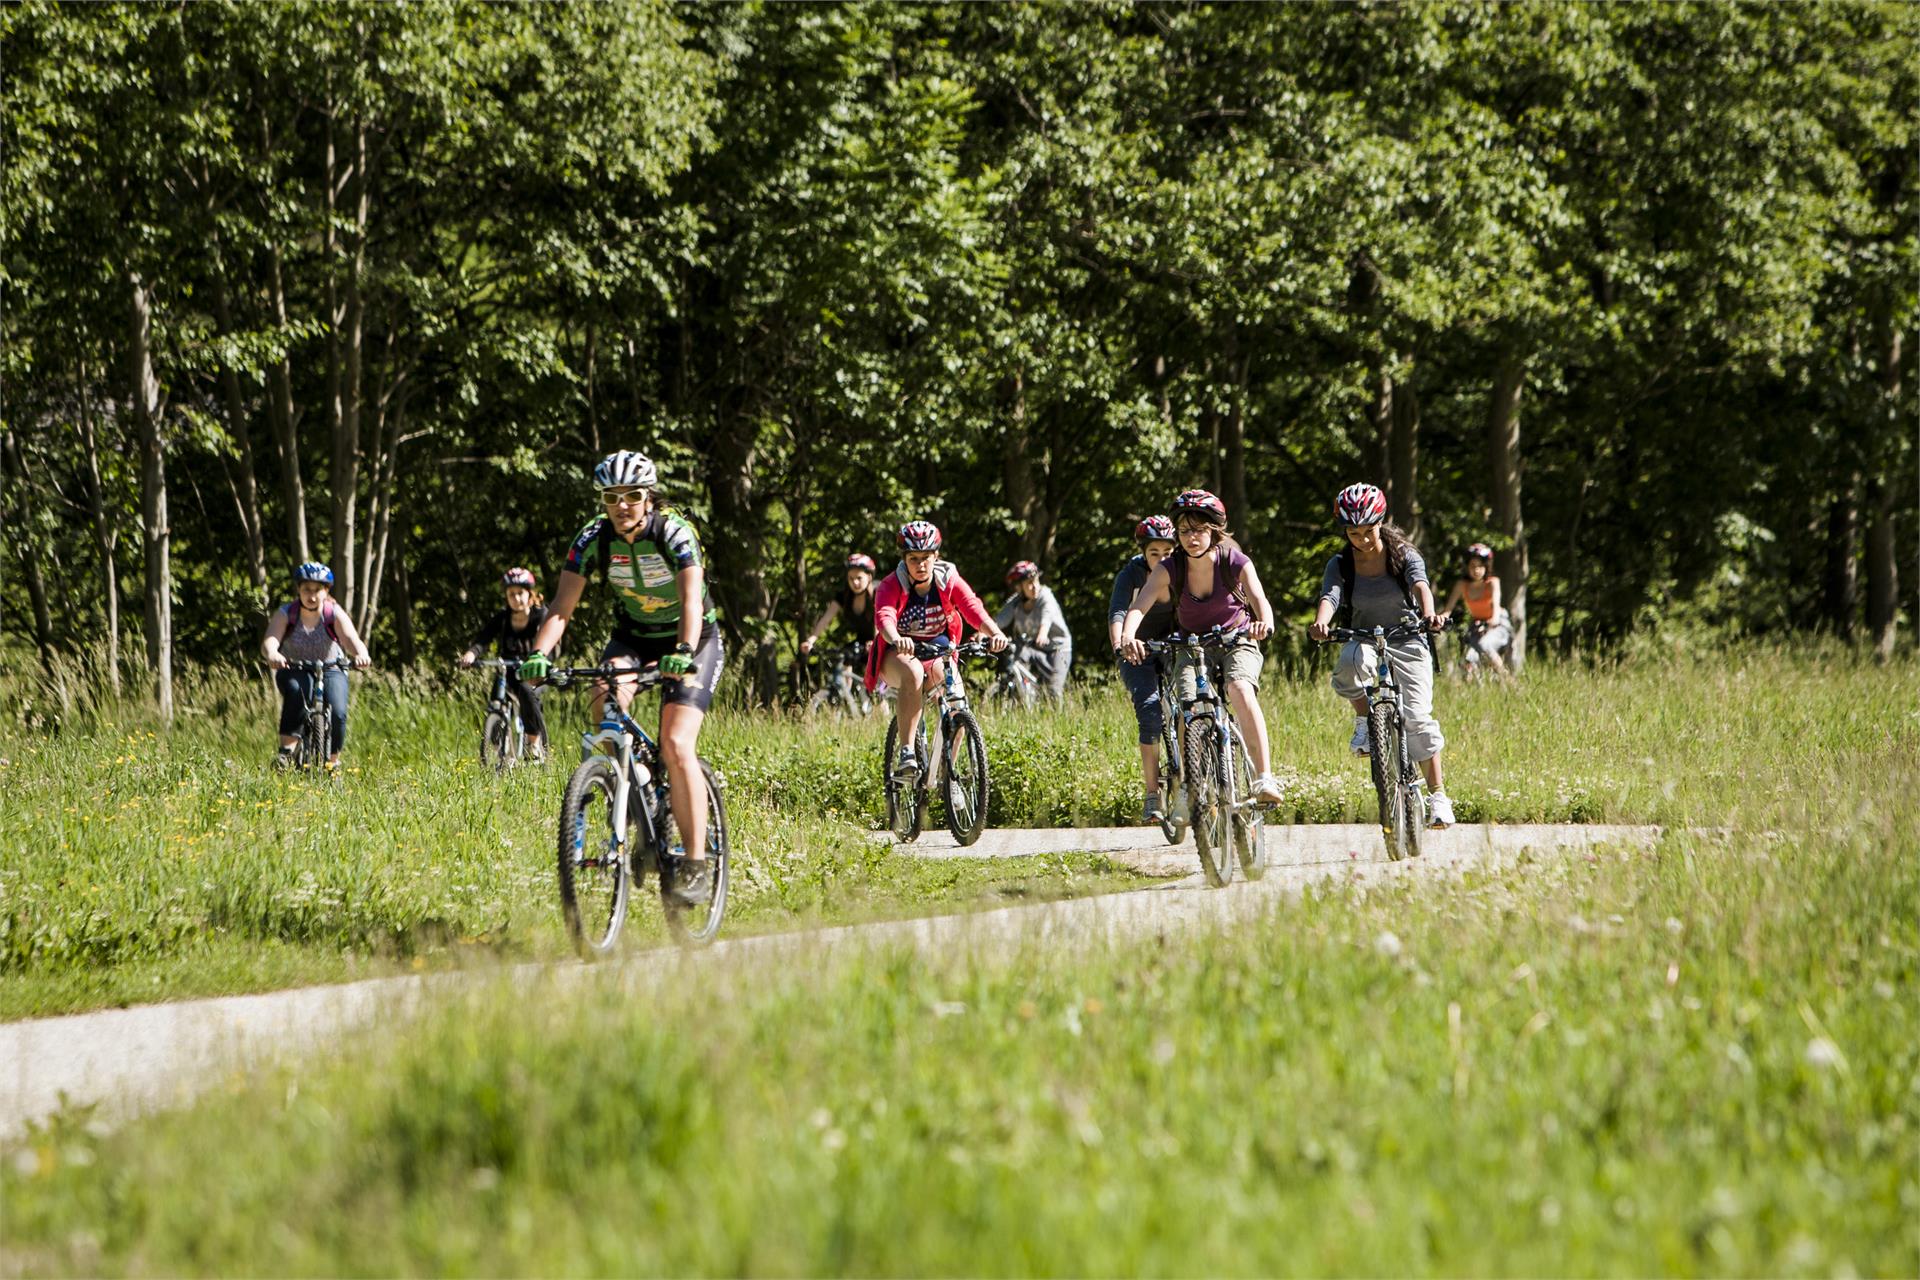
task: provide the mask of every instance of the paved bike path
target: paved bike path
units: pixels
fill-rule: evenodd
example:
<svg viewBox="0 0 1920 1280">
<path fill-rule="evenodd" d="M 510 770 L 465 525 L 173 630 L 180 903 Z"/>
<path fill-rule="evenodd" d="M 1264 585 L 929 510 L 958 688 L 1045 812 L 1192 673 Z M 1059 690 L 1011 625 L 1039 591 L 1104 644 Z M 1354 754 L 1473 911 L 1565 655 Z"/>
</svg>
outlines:
<svg viewBox="0 0 1920 1280">
<path fill-rule="evenodd" d="M 1652 827 L 1458 827 L 1435 836 L 1419 860 L 1399 863 L 1380 861 L 1378 829 L 1363 826 L 1304 836 L 1313 828 L 1286 828 L 1270 833 L 1270 848 L 1305 860 L 1275 863 L 1262 881 L 1212 891 L 1187 878 L 1138 891 L 944 916 L 760 936 L 721 942 L 704 952 L 638 951 L 625 963 L 599 966 L 530 964 L 480 973 L 448 973 L 134 1007 L 0 1025 L 0 1140 L 15 1138 L 66 1102 L 97 1105 L 105 1121 L 188 1102 L 199 1092 L 243 1081 L 249 1071 L 273 1062 L 335 1049 L 356 1032 L 412 1016 L 470 985 L 508 975 L 516 982 L 567 987 L 595 980 L 642 984 L 685 972 L 714 975 L 731 962 L 765 962 L 783 969 L 818 965 L 823 953 L 901 946 L 947 956 L 975 950 L 1001 956 L 1023 947 L 1061 948 L 1232 924 L 1256 917 L 1318 882 L 1340 880 L 1364 887 L 1405 878 L 1434 878 L 1510 866 L 1523 857 L 1561 857 L 1602 844 L 1652 845 L 1660 830 Z M 1192 851 L 1137 845 L 1140 828 L 991 832 L 972 850 L 947 850 L 947 856 L 1014 856 L 1086 850 L 1192 859 Z M 939 857 L 939 838 L 929 832 L 911 852 Z M 1025 849 L 1022 853 L 975 853 L 983 848 Z"/>
</svg>

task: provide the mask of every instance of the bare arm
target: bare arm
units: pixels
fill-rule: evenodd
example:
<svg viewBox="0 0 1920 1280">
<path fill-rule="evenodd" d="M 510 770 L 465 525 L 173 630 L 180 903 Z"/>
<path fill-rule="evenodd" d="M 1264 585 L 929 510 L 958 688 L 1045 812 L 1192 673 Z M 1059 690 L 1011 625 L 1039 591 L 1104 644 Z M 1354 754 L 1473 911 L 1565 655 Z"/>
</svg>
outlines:
<svg viewBox="0 0 1920 1280">
<path fill-rule="evenodd" d="M 1457 579 L 1439 612 L 1444 613 L 1450 613 L 1455 606 L 1465 598 L 1466 581 L 1462 579 Z M 1496 585 L 1495 592 L 1496 608 L 1498 598 Z"/>
<path fill-rule="evenodd" d="M 690 649 L 698 646 L 705 623 L 702 606 L 703 600 L 704 569 L 696 564 L 678 571 L 676 581 L 681 609 L 679 641 Z"/>
<path fill-rule="evenodd" d="M 1145 650 L 1135 636 L 1146 613 L 1154 606 L 1167 600 L 1170 587 L 1170 578 L 1163 562 L 1161 566 L 1156 566 L 1138 592 L 1121 625 L 1120 646 L 1128 661 L 1136 663 L 1144 660 Z"/>
<path fill-rule="evenodd" d="M 800 647 L 801 653 L 810 653 L 819 636 L 830 626 L 833 620 L 841 612 L 838 600 L 829 601 L 825 610 L 802 641 Z"/>
<path fill-rule="evenodd" d="M 367 646 L 359 634 L 350 616 L 345 610 L 336 607 L 335 616 L 337 628 L 344 646 L 348 651 L 355 667 L 364 668 L 371 665 L 371 657 Z"/>
<path fill-rule="evenodd" d="M 1490 576 L 1489 580 L 1491 587 L 1492 616 L 1498 618 L 1503 606 L 1503 599 L 1501 581 L 1497 576 Z"/>
<path fill-rule="evenodd" d="M 554 599 L 548 606 L 548 614 L 534 640 L 533 651 L 543 655 L 549 654 L 563 636 L 572 613 L 579 603 L 586 581 L 584 576 L 564 569 L 560 575 Z"/>
<path fill-rule="evenodd" d="M 288 664 L 281 652 L 281 643 L 286 636 L 290 625 L 288 616 L 284 610 L 276 609 L 270 618 L 266 628 L 262 646 L 263 653 L 270 667 L 279 668 Z"/>
<path fill-rule="evenodd" d="M 1253 564 L 1249 559 L 1242 573 L 1242 587 L 1251 606 L 1254 616 L 1249 632 L 1253 639 L 1261 641 L 1273 632 L 1273 612 Z"/>
</svg>

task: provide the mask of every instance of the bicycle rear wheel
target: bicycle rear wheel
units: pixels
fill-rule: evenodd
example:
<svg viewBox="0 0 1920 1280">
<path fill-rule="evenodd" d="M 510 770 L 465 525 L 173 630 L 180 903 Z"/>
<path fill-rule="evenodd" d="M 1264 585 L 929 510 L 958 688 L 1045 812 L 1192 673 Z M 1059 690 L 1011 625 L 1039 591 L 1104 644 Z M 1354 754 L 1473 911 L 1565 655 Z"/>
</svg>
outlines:
<svg viewBox="0 0 1920 1280">
<path fill-rule="evenodd" d="M 628 913 L 632 877 L 627 844 L 619 840 L 624 817 L 614 813 L 617 765 L 608 757 L 595 755 L 580 763 L 569 780 L 559 822 L 557 858 L 560 897 L 570 938 L 583 959 L 593 960 L 613 950 Z"/>
<path fill-rule="evenodd" d="M 689 907 L 677 903 L 669 897 L 667 878 L 662 876 L 660 884 L 667 922 L 675 938 L 683 944 L 698 946 L 711 942 L 718 932 L 724 915 L 730 879 L 730 840 L 721 781 L 703 757 L 700 762 L 707 794 L 706 856 L 711 866 L 713 891 L 711 899 L 702 906 Z M 669 850 L 675 842 L 674 826 L 669 805 L 662 821 L 662 842 Z"/>
<path fill-rule="evenodd" d="M 1253 770 L 1244 742 L 1236 731 L 1233 738 L 1234 765 L 1231 774 L 1233 784 L 1232 801 L 1232 820 L 1234 849 L 1243 872 L 1249 881 L 1261 880 L 1266 869 L 1266 849 L 1264 841 L 1265 814 L 1252 801 Z"/>
<path fill-rule="evenodd" d="M 903 780 L 896 778 L 899 727 L 897 715 L 890 719 L 882 759 L 882 773 L 888 827 L 899 843 L 912 843 L 920 833 L 922 822 L 922 799 L 925 793 L 919 779 Z M 925 761 L 927 747 L 924 714 L 918 732 L 918 750 L 922 765 L 922 778 L 929 763 Z"/>
<path fill-rule="evenodd" d="M 1232 882 L 1233 868 L 1231 821 L 1221 782 L 1223 777 L 1215 719 L 1212 713 L 1204 712 L 1188 720 L 1186 732 L 1186 769 L 1191 803 L 1192 827 L 1203 873 L 1210 886 L 1224 887 Z"/>
<path fill-rule="evenodd" d="M 1183 779 L 1183 762 L 1177 716 L 1170 701 L 1163 694 L 1163 723 L 1161 735 L 1161 758 L 1159 764 L 1162 808 L 1159 825 L 1168 844 L 1179 844 L 1185 837 L 1189 823 L 1188 818 L 1181 810 L 1188 800 Z"/>
<path fill-rule="evenodd" d="M 497 770 L 505 770 L 513 761 L 512 728 L 507 716 L 499 710 L 489 712 L 483 723 L 480 747 L 480 757 L 482 765 Z"/>
<path fill-rule="evenodd" d="M 945 735 L 943 774 L 948 828 L 960 846 L 969 846 L 977 841 L 986 823 L 989 782 L 987 758 L 982 731 L 969 710 L 955 712 Z"/>
<path fill-rule="evenodd" d="M 1405 856 L 1405 835 L 1407 824 L 1403 792 L 1398 774 L 1400 756 L 1399 727 L 1390 707 L 1383 701 L 1370 706 L 1368 716 L 1371 744 L 1370 767 L 1379 808 L 1379 818 L 1388 857 L 1397 861 Z"/>
</svg>

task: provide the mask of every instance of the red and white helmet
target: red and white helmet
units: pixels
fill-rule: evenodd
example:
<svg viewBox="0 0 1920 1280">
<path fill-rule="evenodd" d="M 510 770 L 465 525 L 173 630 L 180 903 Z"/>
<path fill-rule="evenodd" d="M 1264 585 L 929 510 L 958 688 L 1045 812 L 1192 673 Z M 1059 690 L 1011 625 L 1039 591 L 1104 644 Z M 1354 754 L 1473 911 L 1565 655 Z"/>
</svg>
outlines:
<svg viewBox="0 0 1920 1280">
<path fill-rule="evenodd" d="M 847 557 L 844 568 L 848 570 L 861 569 L 871 573 L 876 571 L 876 564 L 871 558 L 861 553 L 854 553 Z"/>
<path fill-rule="evenodd" d="M 1175 540 L 1175 531 L 1171 520 L 1165 516 L 1155 515 L 1140 521 L 1134 532 L 1135 540 L 1143 543 L 1156 540 L 1171 542 Z"/>
<path fill-rule="evenodd" d="M 1227 511 L 1223 502 L 1210 492 L 1200 489 L 1191 489 L 1178 494 L 1171 506 L 1171 514 L 1176 518 L 1183 514 L 1191 513 L 1204 516 L 1223 526 L 1227 519 Z"/>
<path fill-rule="evenodd" d="M 502 576 L 502 585 L 507 588 L 516 587 L 523 587 L 531 590 L 536 587 L 536 581 L 533 574 L 525 568 L 516 566 L 508 569 Z"/>
<path fill-rule="evenodd" d="M 913 552 L 940 550 L 942 543 L 941 531 L 929 521 L 915 520 L 902 526 L 896 537 L 901 550 Z"/>
<path fill-rule="evenodd" d="M 1465 552 L 1469 559 L 1479 559 L 1490 564 L 1493 558 L 1493 549 L 1487 544 L 1480 542 L 1476 542 L 1469 545 Z"/>
<path fill-rule="evenodd" d="M 1387 503 L 1383 491 L 1372 484 L 1357 483 L 1342 490 L 1336 498 L 1336 512 L 1339 522 L 1345 526 L 1367 526 L 1381 523 L 1386 519 Z"/>
<path fill-rule="evenodd" d="M 1038 576 L 1039 568 L 1036 563 L 1029 560 L 1023 560 L 1016 563 L 1010 568 L 1005 576 L 1005 581 L 1008 586 L 1012 586 L 1021 581 Z"/>
</svg>

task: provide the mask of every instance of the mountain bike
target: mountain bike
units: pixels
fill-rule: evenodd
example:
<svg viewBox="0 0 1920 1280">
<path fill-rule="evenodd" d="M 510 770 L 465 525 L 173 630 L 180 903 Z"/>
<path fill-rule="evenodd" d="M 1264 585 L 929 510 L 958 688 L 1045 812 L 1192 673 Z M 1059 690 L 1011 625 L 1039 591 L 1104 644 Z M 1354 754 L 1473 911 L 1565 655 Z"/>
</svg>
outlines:
<svg viewBox="0 0 1920 1280">
<path fill-rule="evenodd" d="M 809 716 L 824 714 L 864 717 L 872 713 L 874 702 L 864 687 L 865 644 L 858 642 L 840 648 L 815 652 L 809 656 L 816 666 L 819 685 L 806 702 L 806 711 Z"/>
<path fill-rule="evenodd" d="M 1420 855 L 1420 838 L 1428 817 L 1424 775 L 1412 760 L 1406 736 L 1403 692 L 1395 678 L 1391 643 L 1425 636 L 1425 627 L 1418 615 L 1408 612 L 1396 626 L 1369 629 L 1331 628 L 1328 643 L 1355 641 L 1374 649 L 1375 681 L 1364 690 L 1371 748 L 1370 765 L 1379 808 L 1380 822 L 1389 858 L 1395 861 Z"/>
<path fill-rule="evenodd" d="M 987 656 L 992 652 L 978 639 L 954 648 L 943 640 L 935 643 L 917 642 L 913 656 L 923 661 L 944 657 L 941 682 L 928 683 L 923 693 L 923 712 L 916 730 L 918 768 L 908 773 L 897 769 L 899 722 L 897 714 L 890 719 L 881 763 L 888 827 L 901 843 L 913 842 L 921 832 L 937 760 L 948 828 L 960 846 L 975 844 L 985 826 L 988 800 L 988 765 L 983 735 L 969 705 L 958 668 L 961 660 Z M 930 744 L 928 724 L 935 725 Z"/>
<path fill-rule="evenodd" d="M 526 735 L 517 700 L 508 688 L 508 676 L 518 670 L 520 659 L 489 659 L 474 665 L 494 670 L 495 674 L 480 737 L 480 759 L 482 764 L 504 772 L 524 759 L 526 748 Z"/>
<path fill-rule="evenodd" d="M 1032 658 L 1039 651 L 1033 646 L 1016 638 L 1000 656 L 999 668 L 986 690 L 987 699 L 1003 706 L 1015 706 L 1023 710 L 1031 710 L 1037 705 L 1040 694 L 1040 684 L 1033 667 Z"/>
<path fill-rule="evenodd" d="M 1264 813 L 1252 796 L 1254 773 L 1251 758 L 1227 693 L 1224 666 L 1225 653 L 1246 633 L 1246 628 L 1214 628 L 1207 633 L 1169 636 L 1166 640 L 1143 642 L 1148 653 L 1174 657 L 1184 652 L 1198 658 L 1193 698 L 1179 698 L 1173 662 L 1168 661 L 1162 678 L 1169 693 L 1166 736 L 1180 747 L 1175 768 L 1187 796 L 1190 820 L 1203 872 L 1210 885 L 1222 888 L 1232 881 L 1236 859 L 1248 880 L 1259 880 L 1265 872 Z M 1163 831 L 1171 824 L 1163 817 Z"/>
<path fill-rule="evenodd" d="M 669 929 L 681 944 L 700 945 L 712 941 L 721 926 L 730 880 L 730 839 L 723 797 L 724 780 L 703 757 L 699 762 L 708 789 L 706 854 L 712 870 L 713 895 L 708 903 L 690 908 L 671 899 L 671 880 L 680 857 L 670 802 L 670 781 L 660 764 L 657 744 L 609 693 L 597 731 L 581 736 L 582 759 L 567 782 L 559 821 L 557 859 L 560 896 L 569 934 L 582 958 L 593 959 L 613 951 L 627 917 L 632 889 L 651 872 L 656 876 Z M 549 677 L 562 687 L 582 679 L 626 680 L 639 692 L 655 687 L 665 678 L 654 668 L 583 667 L 555 669 Z"/>
<path fill-rule="evenodd" d="M 352 662 L 344 658 L 322 660 L 289 660 L 283 670 L 311 675 L 303 710 L 304 716 L 290 763 L 291 767 L 301 769 L 323 768 L 332 755 L 332 717 L 325 696 L 325 673 L 330 670 L 351 671 Z"/>
</svg>

